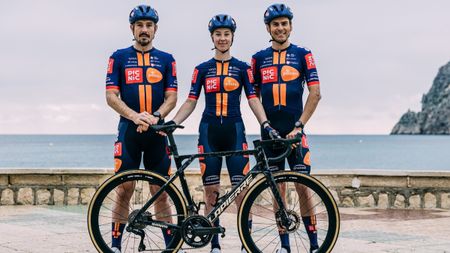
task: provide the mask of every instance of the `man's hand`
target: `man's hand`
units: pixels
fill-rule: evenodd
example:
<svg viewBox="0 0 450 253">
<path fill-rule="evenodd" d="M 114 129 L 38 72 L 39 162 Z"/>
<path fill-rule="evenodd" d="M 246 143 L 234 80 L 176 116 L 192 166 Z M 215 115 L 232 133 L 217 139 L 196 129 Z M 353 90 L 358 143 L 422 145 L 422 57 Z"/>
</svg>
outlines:
<svg viewBox="0 0 450 253">
<path fill-rule="evenodd" d="M 301 128 L 295 128 L 285 137 L 288 139 L 293 139 L 299 136 L 301 137 L 303 134 L 303 129 Z M 291 145 L 293 146 L 291 147 L 295 148 L 300 144 L 298 143 L 296 143 Z"/>
<path fill-rule="evenodd" d="M 278 131 L 270 126 L 271 125 L 267 123 L 267 124 L 264 125 L 264 129 L 271 139 L 280 139 L 281 137 Z"/>
<path fill-rule="evenodd" d="M 136 131 L 140 133 L 147 131 L 150 125 L 154 125 L 158 123 L 159 119 L 159 118 L 154 116 L 147 112 L 140 112 L 142 113 L 137 113 L 133 116 L 132 120 L 138 127 Z"/>
</svg>

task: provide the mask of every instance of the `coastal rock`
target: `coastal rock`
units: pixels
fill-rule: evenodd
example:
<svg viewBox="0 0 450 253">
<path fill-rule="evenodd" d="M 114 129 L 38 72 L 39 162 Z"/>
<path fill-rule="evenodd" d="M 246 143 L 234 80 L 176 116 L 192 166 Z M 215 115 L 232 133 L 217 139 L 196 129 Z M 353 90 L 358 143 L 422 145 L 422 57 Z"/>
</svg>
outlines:
<svg viewBox="0 0 450 253">
<path fill-rule="evenodd" d="M 440 68 L 438 73 L 434 80 L 429 92 L 422 97 L 422 110 L 418 113 L 409 110 L 401 117 L 399 121 L 394 127 L 390 134 L 450 134 L 450 61 L 447 64 Z"/>
</svg>

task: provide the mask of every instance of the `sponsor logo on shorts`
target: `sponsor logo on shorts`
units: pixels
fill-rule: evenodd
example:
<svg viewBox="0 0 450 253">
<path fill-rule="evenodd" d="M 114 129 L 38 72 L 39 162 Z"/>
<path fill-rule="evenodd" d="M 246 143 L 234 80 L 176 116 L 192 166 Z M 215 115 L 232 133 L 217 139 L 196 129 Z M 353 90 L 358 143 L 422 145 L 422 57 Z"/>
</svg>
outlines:
<svg viewBox="0 0 450 253">
<path fill-rule="evenodd" d="M 126 68 L 125 70 L 126 84 L 130 84 L 141 83 L 143 82 L 143 69 L 141 68 Z"/>
<path fill-rule="evenodd" d="M 210 77 L 212 78 L 207 78 L 205 81 L 205 89 L 206 93 L 215 92 L 219 92 L 220 90 L 220 78 L 218 77 Z"/>
<path fill-rule="evenodd" d="M 122 154 L 122 144 L 121 142 L 117 142 L 116 144 L 115 142 L 114 149 L 114 156 L 121 156 Z"/>
<path fill-rule="evenodd" d="M 276 82 L 278 79 L 278 75 L 277 68 L 274 66 L 270 67 L 269 67 L 261 69 L 262 82 L 263 84 L 267 83 Z"/>
</svg>

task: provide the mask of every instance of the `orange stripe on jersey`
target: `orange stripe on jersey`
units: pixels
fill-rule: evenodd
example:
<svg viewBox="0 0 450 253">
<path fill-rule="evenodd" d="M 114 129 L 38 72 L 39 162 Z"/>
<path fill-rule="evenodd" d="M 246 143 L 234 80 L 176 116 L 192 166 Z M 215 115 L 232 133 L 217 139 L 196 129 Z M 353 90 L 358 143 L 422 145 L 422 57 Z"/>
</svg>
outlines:
<svg viewBox="0 0 450 253">
<path fill-rule="evenodd" d="M 222 73 L 222 63 L 218 62 L 216 62 L 216 75 L 221 75 Z"/>
<path fill-rule="evenodd" d="M 229 70 L 229 62 L 225 62 L 224 64 L 223 62 L 223 75 L 228 75 L 228 70 L 229 72 L 228 68 Z"/>
<path fill-rule="evenodd" d="M 279 53 L 274 51 L 273 54 L 273 62 L 274 66 L 276 64 L 278 64 Z"/>
<path fill-rule="evenodd" d="M 280 84 L 280 101 L 281 105 L 286 106 L 286 84 L 284 83 L 282 84 Z"/>
<path fill-rule="evenodd" d="M 273 96 L 274 106 L 276 106 L 280 104 L 279 97 L 279 84 L 274 84 L 272 87 Z"/>
<path fill-rule="evenodd" d="M 221 112 L 221 93 L 216 93 L 216 116 L 220 116 Z"/>
<path fill-rule="evenodd" d="M 143 66 L 143 55 L 140 53 L 138 52 L 136 53 L 137 55 L 138 66 Z"/>
<path fill-rule="evenodd" d="M 177 88 L 166 88 L 165 91 L 172 91 L 176 92 L 177 90 Z"/>
<path fill-rule="evenodd" d="M 145 85 L 139 85 L 139 98 L 140 108 L 140 112 L 144 112 L 145 110 Z"/>
<path fill-rule="evenodd" d="M 319 85 L 320 84 L 319 81 L 312 81 L 314 82 L 310 82 L 306 85 L 308 86 Z"/>
<path fill-rule="evenodd" d="M 288 51 L 284 50 L 286 51 L 282 51 L 280 54 L 280 59 L 279 63 L 281 64 L 285 64 L 286 62 L 286 52 Z"/>
<path fill-rule="evenodd" d="M 146 88 L 146 111 L 150 113 L 152 113 L 152 87 L 151 85 L 147 85 Z"/>
<path fill-rule="evenodd" d="M 144 56 L 144 65 L 146 66 L 150 66 L 150 55 L 149 53 L 145 53 Z"/>
<path fill-rule="evenodd" d="M 106 89 L 109 90 L 113 89 L 114 90 L 119 90 L 119 86 L 106 86 Z"/>
<path fill-rule="evenodd" d="M 228 103 L 228 95 L 227 93 L 223 93 L 222 100 L 223 100 L 222 103 L 222 114 L 223 116 L 227 116 L 227 111 L 228 107 L 227 109 Z"/>
</svg>

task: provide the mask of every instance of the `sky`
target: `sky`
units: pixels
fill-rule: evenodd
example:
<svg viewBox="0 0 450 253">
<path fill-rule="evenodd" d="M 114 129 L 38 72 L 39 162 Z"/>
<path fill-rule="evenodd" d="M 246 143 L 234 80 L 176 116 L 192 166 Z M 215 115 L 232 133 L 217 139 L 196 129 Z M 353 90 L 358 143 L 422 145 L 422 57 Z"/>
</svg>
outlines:
<svg viewBox="0 0 450 253">
<path fill-rule="evenodd" d="M 105 78 L 108 57 L 117 49 L 128 47 L 133 43 L 128 21 L 128 14 L 133 7 L 142 3 L 150 4 L 159 11 L 160 21 L 154 45 L 158 49 L 172 53 L 177 61 L 179 90 L 176 111 L 187 98 L 193 67 L 213 56 L 212 45 L 207 28 L 208 21 L 214 14 L 225 13 L 232 15 L 238 24 L 231 53 L 234 57 L 249 62 L 252 54 L 271 45 L 263 21 L 263 12 L 273 1 L 259 0 L 171 1 L 167 0 L 143 1 L 100 0 L 56 1 L 46 0 L 34 1 L 0 1 L 0 134 L 113 134 L 117 132 L 118 115 L 105 102 Z M 381 0 L 375 1 L 353 0 L 300 0 L 283 2 L 292 8 L 294 15 L 291 42 L 312 49 L 320 77 L 322 98 L 306 129 L 311 134 L 388 134 L 403 113 L 410 109 L 416 111 L 421 109 L 421 96 L 429 90 L 439 68 L 450 60 L 450 0 L 423 1 L 419 0 Z M 186 128 L 178 133 L 196 134 L 204 105 L 202 95 L 195 111 L 184 124 Z M 248 133 L 257 134 L 259 126 L 243 95 L 241 103 L 243 117 Z"/>
</svg>

